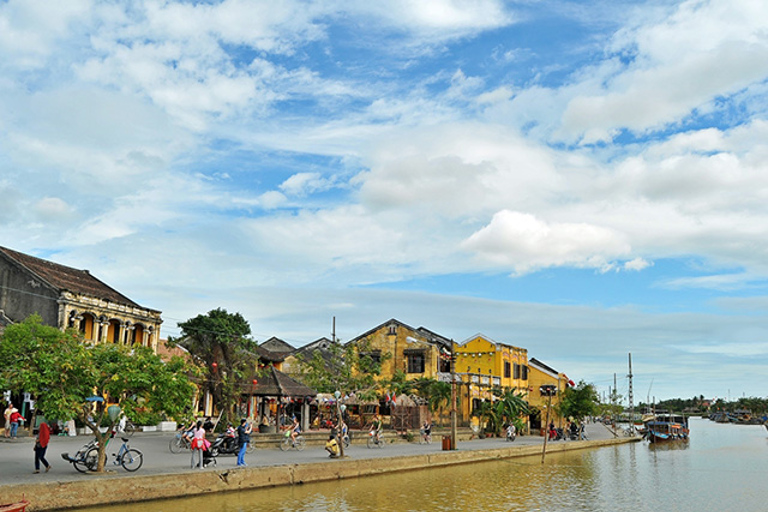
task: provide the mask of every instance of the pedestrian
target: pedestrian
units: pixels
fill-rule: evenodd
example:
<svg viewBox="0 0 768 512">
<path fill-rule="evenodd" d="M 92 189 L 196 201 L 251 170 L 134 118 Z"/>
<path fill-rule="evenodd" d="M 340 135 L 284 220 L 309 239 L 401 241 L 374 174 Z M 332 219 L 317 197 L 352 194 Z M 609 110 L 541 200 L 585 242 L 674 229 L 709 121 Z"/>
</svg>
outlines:
<svg viewBox="0 0 768 512">
<path fill-rule="evenodd" d="M 191 458 L 191 467 L 195 468 L 195 454 L 198 454 L 198 465 L 201 470 L 204 466 L 204 452 L 206 449 L 205 429 L 203 427 L 203 422 L 200 419 L 195 426 L 191 443 L 191 449 L 192 453 Z"/>
<path fill-rule="evenodd" d="M 10 417 L 10 426 L 11 430 L 10 437 L 12 438 L 16 438 L 18 429 L 20 423 L 23 423 L 23 417 L 15 407 L 13 407 Z"/>
<path fill-rule="evenodd" d="M 40 425 L 37 437 L 36 438 L 34 448 L 35 458 L 34 462 L 35 466 L 34 474 L 40 473 L 40 463 L 42 462 L 45 467 L 46 474 L 51 468 L 51 466 L 48 462 L 45 457 L 50 438 L 50 428 L 46 421 L 42 421 Z"/>
<path fill-rule="evenodd" d="M 13 406 L 11 402 L 8 402 L 4 414 L 5 423 L 4 424 L 4 434 L 6 438 L 10 438 L 10 431 L 11 425 L 10 417 L 13 410 Z"/>
<path fill-rule="evenodd" d="M 247 419 L 242 418 L 239 426 L 237 429 L 239 449 L 237 460 L 237 467 L 243 467 L 247 466 L 244 459 L 247 448 L 250 441 L 250 434 L 252 430 L 252 425 L 247 423 Z"/>
</svg>

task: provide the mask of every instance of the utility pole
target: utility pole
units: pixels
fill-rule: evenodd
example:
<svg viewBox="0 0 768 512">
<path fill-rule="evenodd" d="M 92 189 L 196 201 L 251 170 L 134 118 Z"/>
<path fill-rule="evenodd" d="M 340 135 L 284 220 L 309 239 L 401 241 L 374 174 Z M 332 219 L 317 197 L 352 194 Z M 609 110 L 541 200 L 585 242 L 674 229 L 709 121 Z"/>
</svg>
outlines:
<svg viewBox="0 0 768 512">
<path fill-rule="evenodd" d="M 451 450 L 457 450 L 457 399 L 456 386 L 455 359 L 456 355 L 454 351 L 454 343 L 451 338 L 451 358 L 450 367 L 451 389 Z"/>
<path fill-rule="evenodd" d="M 629 427 L 631 436 L 634 436 L 635 432 L 634 427 L 634 416 L 633 393 L 633 383 L 632 364 L 631 353 L 629 353 L 629 359 L 628 390 L 628 402 L 630 413 L 629 421 L 630 423 Z"/>
<path fill-rule="evenodd" d="M 344 459 L 345 455 L 344 452 L 343 411 L 341 401 L 343 393 L 340 389 L 335 392 L 336 399 L 337 419 L 338 429 L 336 434 L 337 438 L 336 440 L 339 448 L 339 457 Z M 332 326 L 332 343 L 336 344 L 336 319 L 334 315 Z"/>
<path fill-rule="evenodd" d="M 555 385 L 541 385 L 540 388 L 540 393 L 548 396 L 548 401 L 546 418 L 545 427 L 545 436 L 543 445 L 541 463 L 544 464 L 547 444 L 548 439 L 549 435 L 549 429 L 550 413 L 552 401 L 552 397 L 556 390 Z"/>
<path fill-rule="evenodd" d="M 614 437 L 618 437 L 617 430 L 617 419 L 615 415 L 617 408 L 617 400 L 618 396 L 617 389 L 617 376 L 614 372 L 614 379 L 613 392 L 611 398 L 612 408 L 612 417 L 613 431 Z"/>
</svg>

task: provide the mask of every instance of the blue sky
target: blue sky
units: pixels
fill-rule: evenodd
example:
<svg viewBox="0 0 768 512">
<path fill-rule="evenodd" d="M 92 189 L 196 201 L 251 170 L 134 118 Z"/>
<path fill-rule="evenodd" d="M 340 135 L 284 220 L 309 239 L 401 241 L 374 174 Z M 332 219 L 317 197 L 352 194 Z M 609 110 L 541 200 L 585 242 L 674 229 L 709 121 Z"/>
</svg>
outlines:
<svg viewBox="0 0 768 512">
<path fill-rule="evenodd" d="M 620 392 L 626 392 L 627 353 L 633 353 L 636 396 L 768 396 L 764 377 L 768 355 L 768 232 L 767 114 L 768 44 L 764 28 L 768 5 L 749 1 L 502 1 L 460 0 L 139 2 L 0 0 L 0 245 L 90 271 L 135 300 L 164 313 L 163 335 L 177 335 L 176 323 L 218 307 L 243 313 L 259 341 L 275 335 L 299 347 L 331 332 L 332 318 L 343 342 L 393 317 L 461 341 L 477 333 L 528 349 L 529 355 L 605 391 L 618 373 Z"/>
</svg>

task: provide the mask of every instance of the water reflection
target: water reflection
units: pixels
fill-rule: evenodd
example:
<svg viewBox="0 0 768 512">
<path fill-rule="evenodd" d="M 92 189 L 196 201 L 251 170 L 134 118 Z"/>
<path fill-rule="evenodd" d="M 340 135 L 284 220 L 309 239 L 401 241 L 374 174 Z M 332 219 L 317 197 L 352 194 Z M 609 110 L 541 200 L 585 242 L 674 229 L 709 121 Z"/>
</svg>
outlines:
<svg viewBox="0 0 768 512">
<path fill-rule="evenodd" d="M 627 510 L 635 512 L 670 510 L 685 512 L 716 510 L 763 511 L 768 500 L 768 489 L 763 484 L 763 476 L 768 470 L 768 435 L 762 427 L 719 425 L 701 420 L 692 422 L 692 440 L 680 446 L 640 443 L 609 448 L 549 454 L 543 466 L 539 456 L 349 480 L 141 504 L 142 512 L 305 512 L 461 511 L 480 510 L 484 512 L 509 511 L 585 512 Z M 137 505 L 90 509 L 95 512 L 133 512 Z"/>
</svg>

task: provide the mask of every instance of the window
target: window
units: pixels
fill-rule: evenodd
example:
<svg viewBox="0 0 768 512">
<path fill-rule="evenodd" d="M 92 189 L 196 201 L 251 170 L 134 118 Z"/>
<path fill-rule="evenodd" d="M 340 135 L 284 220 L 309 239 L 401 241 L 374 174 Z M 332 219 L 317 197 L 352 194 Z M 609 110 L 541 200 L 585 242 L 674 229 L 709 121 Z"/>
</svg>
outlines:
<svg viewBox="0 0 768 512">
<path fill-rule="evenodd" d="M 423 352 L 416 353 L 411 353 L 407 355 L 407 373 L 424 373 L 425 367 L 425 357 Z"/>
<path fill-rule="evenodd" d="M 521 369 L 521 365 L 514 363 L 514 373 L 513 378 L 516 379 L 520 379 Z"/>
<path fill-rule="evenodd" d="M 511 374 L 511 366 L 509 362 L 505 360 L 504 365 L 504 377 L 506 378 L 510 378 Z"/>
<path fill-rule="evenodd" d="M 360 358 L 366 358 L 370 359 L 372 363 L 377 365 L 381 363 L 381 352 L 377 350 L 378 351 L 366 352 L 360 353 Z"/>
<path fill-rule="evenodd" d="M 397 326 L 393 324 L 388 326 L 388 335 L 393 336 L 397 334 Z"/>
<path fill-rule="evenodd" d="M 528 366 L 524 365 L 522 365 L 522 379 L 524 380 L 528 380 L 528 373 L 529 369 Z"/>
</svg>

